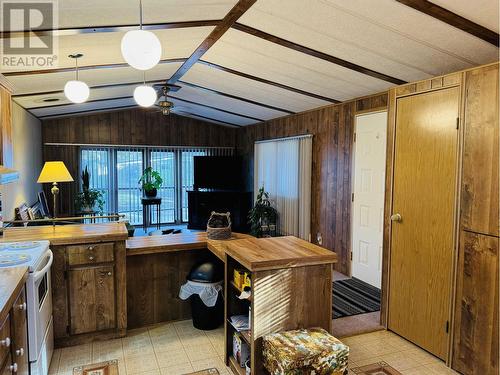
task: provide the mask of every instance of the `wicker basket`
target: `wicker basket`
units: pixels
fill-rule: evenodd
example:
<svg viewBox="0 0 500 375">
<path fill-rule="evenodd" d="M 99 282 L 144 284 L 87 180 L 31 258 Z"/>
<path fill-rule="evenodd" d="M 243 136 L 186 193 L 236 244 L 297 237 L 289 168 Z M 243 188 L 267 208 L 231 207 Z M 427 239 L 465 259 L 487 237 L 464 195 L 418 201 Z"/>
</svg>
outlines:
<svg viewBox="0 0 500 375">
<path fill-rule="evenodd" d="M 210 227 L 207 223 L 207 238 L 213 240 L 223 240 L 228 239 L 230 238 L 232 233 L 231 230 L 231 223 L 230 214 L 229 212 L 223 213 L 219 213 L 212 211 L 210 216 L 209 223 L 211 218 L 216 215 L 219 216 L 227 216 L 228 222 L 229 223 L 227 227 L 218 228 Z"/>
</svg>

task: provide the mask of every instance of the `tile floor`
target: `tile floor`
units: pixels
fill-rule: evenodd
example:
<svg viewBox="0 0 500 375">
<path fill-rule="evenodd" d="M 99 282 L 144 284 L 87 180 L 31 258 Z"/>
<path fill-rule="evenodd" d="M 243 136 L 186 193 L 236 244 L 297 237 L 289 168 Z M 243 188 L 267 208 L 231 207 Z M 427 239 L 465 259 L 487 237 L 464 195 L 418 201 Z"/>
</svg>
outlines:
<svg viewBox="0 0 500 375">
<path fill-rule="evenodd" d="M 120 375 L 178 375 L 213 367 L 217 368 L 221 375 L 230 375 L 229 369 L 223 364 L 223 351 L 224 333 L 223 329 L 212 331 L 200 331 L 192 327 L 191 321 L 183 321 L 156 326 L 148 329 L 131 330 L 125 338 L 106 341 L 55 350 L 50 369 L 50 375 L 71 375 L 74 367 L 118 358 Z M 361 366 L 383 360 L 405 375 L 457 374 L 436 358 L 396 335 L 386 331 L 380 331 L 345 338 L 341 340 L 350 347 L 350 368 Z"/>
</svg>

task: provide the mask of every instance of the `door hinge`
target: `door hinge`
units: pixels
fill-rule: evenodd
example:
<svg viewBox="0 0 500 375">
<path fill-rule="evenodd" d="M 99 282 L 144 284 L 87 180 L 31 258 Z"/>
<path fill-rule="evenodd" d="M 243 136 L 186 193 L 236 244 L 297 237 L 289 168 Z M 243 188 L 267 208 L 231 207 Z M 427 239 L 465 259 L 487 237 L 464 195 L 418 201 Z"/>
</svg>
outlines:
<svg viewBox="0 0 500 375">
<path fill-rule="evenodd" d="M 456 119 L 456 127 L 457 131 L 459 128 L 459 124 L 460 120 L 458 116 Z"/>
<path fill-rule="evenodd" d="M 352 262 L 353 258 L 353 254 L 351 250 L 350 255 L 350 259 Z"/>
<path fill-rule="evenodd" d="M 354 132 L 353 139 L 354 142 L 356 142 L 356 132 Z"/>
<path fill-rule="evenodd" d="M 445 330 L 446 333 L 449 333 L 449 321 L 446 321 Z"/>
<path fill-rule="evenodd" d="M 352 193 L 351 196 L 351 201 L 354 202 L 354 193 Z"/>
</svg>

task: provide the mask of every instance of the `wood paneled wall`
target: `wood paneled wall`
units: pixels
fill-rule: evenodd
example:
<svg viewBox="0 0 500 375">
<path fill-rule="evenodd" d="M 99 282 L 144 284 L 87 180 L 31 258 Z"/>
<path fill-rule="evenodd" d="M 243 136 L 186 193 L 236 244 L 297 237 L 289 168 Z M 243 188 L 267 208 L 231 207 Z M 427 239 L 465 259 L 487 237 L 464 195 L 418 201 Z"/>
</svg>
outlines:
<svg viewBox="0 0 500 375">
<path fill-rule="evenodd" d="M 384 93 L 339 104 L 328 106 L 302 113 L 276 119 L 245 127 L 238 131 L 238 150 L 243 156 L 246 161 L 247 189 L 253 189 L 253 154 L 255 141 L 307 134 L 313 134 L 312 189 L 311 212 L 311 241 L 318 244 L 318 233 L 322 238 L 322 246 L 336 252 L 340 260 L 335 266 L 338 271 L 349 274 L 350 270 L 351 178 L 353 143 L 354 117 L 356 113 L 372 110 L 379 110 L 387 107 L 387 94 Z"/>
<path fill-rule="evenodd" d="M 77 146 L 68 144 L 125 145 L 223 147 L 236 147 L 237 128 L 233 128 L 175 115 L 163 116 L 161 113 L 142 109 L 133 109 L 120 111 L 46 120 L 42 121 L 43 152 L 45 161 L 63 160 L 75 180 L 79 180 L 78 165 L 79 158 Z M 75 183 L 62 183 L 58 211 L 60 215 L 72 215 L 74 211 L 74 205 L 73 201 L 79 185 Z M 50 200 L 50 185 L 43 186 Z M 64 145 L 50 145 L 46 143 L 58 143 Z"/>
</svg>

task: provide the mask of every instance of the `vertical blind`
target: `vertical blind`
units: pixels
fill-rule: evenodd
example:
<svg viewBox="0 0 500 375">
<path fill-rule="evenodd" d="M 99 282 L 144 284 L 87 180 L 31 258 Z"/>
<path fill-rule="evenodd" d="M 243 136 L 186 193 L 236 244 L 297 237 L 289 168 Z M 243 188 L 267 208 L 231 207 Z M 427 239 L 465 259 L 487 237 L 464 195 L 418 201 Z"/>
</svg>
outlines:
<svg viewBox="0 0 500 375">
<path fill-rule="evenodd" d="M 312 156 L 312 136 L 303 136 L 255 143 L 254 164 L 254 191 L 257 192 L 262 187 L 270 194 L 270 198 L 274 203 L 279 215 L 278 225 L 280 232 L 285 235 L 293 235 L 308 240 L 310 239 L 311 180 Z"/>
<path fill-rule="evenodd" d="M 118 147 L 81 146 L 80 153 L 80 171 L 88 167 L 90 175 L 90 187 L 103 191 L 105 199 L 105 213 L 115 213 L 124 214 L 131 224 L 140 226 L 143 222 L 143 211 L 141 202 L 142 192 L 138 182 L 145 168 L 149 166 L 160 173 L 163 183 L 157 194 L 162 198 L 160 217 L 161 225 L 188 222 L 188 205 L 187 192 L 193 188 L 194 180 L 194 156 L 233 156 L 234 148 L 153 147 Z M 156 215 L 152 215 L 151 224 L 156 224 Z"/>
</svg>

